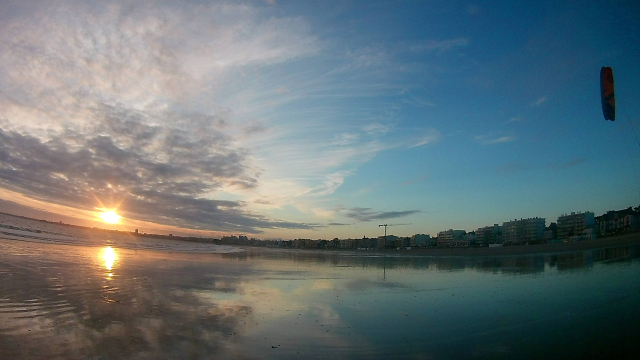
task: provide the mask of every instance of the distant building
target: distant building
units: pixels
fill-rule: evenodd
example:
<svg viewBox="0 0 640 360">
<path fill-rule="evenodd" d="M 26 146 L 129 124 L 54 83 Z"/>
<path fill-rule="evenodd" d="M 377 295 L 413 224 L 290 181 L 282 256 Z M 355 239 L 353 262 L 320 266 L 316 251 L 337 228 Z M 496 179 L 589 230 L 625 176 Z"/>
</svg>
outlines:
<svg viewBox="0 0 640 360">
<path fill-rule="evenodd" d="M 479 245 L 483 246 L 487 246 L 490 244 L 497 244 L 502 243 L 502 227 L 497 224 L 492 225 L 494 226 L 489 226 L 478 228 L 475 233 L 476 233 L 477 241 Z"/>
<path fill-rule="evenodd" d="M 460 242 L 454 245 L 455 246 L 475 246 L 477 242 L 477 234 L 473 231 L 463 235 L 463 239 L 462 242 Z"/>
<path fill-rule="evenodd" d="M 430 235 L 422 234 L 416 234 L 411 237 L 411 246 L 420 247 L 427 247 L 431 246 L 431 239 Z"/>
<path fill-rule="evenodd" d="M 556 223 L 552 223 L 545 229 L 544 233 L 543 238 L 546 241 L 557 239 L 557 225 Z"/>
<path fill-rule="evenodd" d="M 540 218 L 536 217 L 534 218 L 530 218 L 510 221 L 508 222 L 504 222 L 502 226 L 503 230 L 502 238 L 504 243 L 523 243 L 542 240 L 543 238 L 545 227 L 546 218 Z"/>
<path fill-rule="evenodd" d="M 398 242 L 398 237 L 393 235 L 387 235 L 386 237 L 384 236 L 379 236 L 377 242 L 377 247 L 379 248 L 392 247 L 396 247 Z"/>
<path fill-rule="evenodd" d="M 558 217 L 557 224 L 557 239 L 567 239 L 573 236 L 584 235 L 585 229 L 589 228 L 593 229 L 595 225 L 594 213 L 590 212 L 581 212 L 577 213 L 573 212 L 570 214 L 565 214 Z"/>
<path fill-rule="evenodd" d="M 464 236 L 466 232 L 465 230 L 456 230 L 451 229 L 439 232 L 438 234 L 437 247 L 451 247 L 456 245 L 458 241 L 462 241 Z"/>
<path fill-rule="evenodd" d="M 601 235 L 613 234 L 630 231 L 634 231 L 639 229 L 639 220 L 640 214 L 630 207 L 626 209 L 615 211 L 609 211 L 605 214 L 598 217 L 597 221 Z"/>
</svg>

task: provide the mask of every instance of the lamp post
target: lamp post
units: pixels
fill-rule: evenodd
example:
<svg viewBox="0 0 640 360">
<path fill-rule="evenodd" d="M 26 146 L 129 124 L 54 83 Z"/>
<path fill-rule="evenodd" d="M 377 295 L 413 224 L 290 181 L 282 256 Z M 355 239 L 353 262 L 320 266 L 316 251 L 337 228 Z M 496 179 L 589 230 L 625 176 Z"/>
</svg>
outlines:
<svg viewBox="0 0 640 360">
<path fill-rule="evenodd" d="M 384 227 L 385 231 L 384 240 L 384 244 L 386 247 L 387 243 L 387 226 L 389 225 L 385 224 L 382 224 L 378 226 L 380 227 Z"/>
</svg>

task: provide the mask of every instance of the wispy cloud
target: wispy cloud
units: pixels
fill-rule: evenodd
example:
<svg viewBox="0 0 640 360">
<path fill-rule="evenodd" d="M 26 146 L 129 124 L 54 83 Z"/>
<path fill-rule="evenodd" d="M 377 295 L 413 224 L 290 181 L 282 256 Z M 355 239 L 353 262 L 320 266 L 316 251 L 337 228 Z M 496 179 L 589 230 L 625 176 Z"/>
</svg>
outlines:
<svg viewBox="0 0 640 360">
<path fill-rule="evenodd" d="M 499 174 L 513 174 L 525 171 L 534 168 L 534 166 L 528 163 L 517 161 L 511 161 L 500 166 L 495 170 Z"/>
<path fill-rule="evenodd" d="M 469 4 L 466 10 L 469 15 L 477 15 L 481 12 L 481 8 L 478 6 L 473 4 Z"/>
<path fill-rule="evenodd" d="M 489 133 L 490 134 L 480 135 L 476 136 L 474 139 L 478 142 L 485 145 L 490 145 L 510 142 L 515 141 L 516 137 L 512 135 L 505 135 L 501 134 Z"/>
<path fill-rule="evenodd" d="M 566 162 L 560 163 L 554 162 L 556 163 L 549 163 L 545 165 L 546 168 L 557 171 L 569 169 L 575 167 L 588 161 L 588 159 L 583 157 L 579 157 L 573 159 Z"/>
<path fill-rule="evenodd" d="M 410 47 L 411 51 L 421 52 L 426 51 L 436 51 L 441 53 L 449 51 L 454 48 L 467 46 L 469 44 L 469 40 L 466 38 L 454 38 L 456 39 L 438 40 L 428 40 Z"/>
<path fill-rule="evenodd" d="M 416 139 L 410 147 L 412 148 L 427 145 L 433 144 L 437 142 L 441 139 L 442 136 L 440 132 L 434 129 L 428 129 L 424 135 L 420 136 Z"/>
<path fill-rule="evenodd" d="M 524 118 L 520 117 L 511 117 L 506 123 L 506 124 L 513 123 L 524 122 L 525 120 Z"/>
<path fill-rule="evenodd" d="M 400 184 L 403 186 L 413 185 L 414 184 L 423 182 L 429 178 L 429 176 L 427 175 L 415 179 L 409 180 L 402 183 Z"/>
<path fill-rule="evenodd" d="M 541 106 L 543 104 L 547 101 L 547 97 L 545 96 L 543 96 L 537 100 L 536 101 L 531 103 L 530 105 L 533 107 Z"/>
<path fill-rule="evenodd" d="M 404 217 L 420 212 L 419 210 L 397 211 L 385 212 L 375 211 L 370 208 L 353 208 L 346 210 L 345 216 L 351 218 L 358 220 L 358 221 L 367 222 L 375 220 L 381 220 Z"/>
</svg>

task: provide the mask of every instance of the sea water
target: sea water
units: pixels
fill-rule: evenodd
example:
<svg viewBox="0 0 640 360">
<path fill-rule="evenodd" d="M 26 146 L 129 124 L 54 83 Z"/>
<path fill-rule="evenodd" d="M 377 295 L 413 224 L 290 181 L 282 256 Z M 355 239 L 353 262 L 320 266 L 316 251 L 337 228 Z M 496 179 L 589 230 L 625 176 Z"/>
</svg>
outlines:
<svg viewBox="0 0 640 360">
<path fill-rule="evenodd" d="M 439 257 L 409 256 L 415 252 L 370 253 L 365 251 L 344 252 L 255 249 L 217 254 L 126 248 L 103 244 L 64 245 L 0 238 L 0 359 L 392 359 L 454 359 L 635 358 L 640 352 L 640 250 L 634 246 L 557 254 L 491 257 Z"/>
</svg>

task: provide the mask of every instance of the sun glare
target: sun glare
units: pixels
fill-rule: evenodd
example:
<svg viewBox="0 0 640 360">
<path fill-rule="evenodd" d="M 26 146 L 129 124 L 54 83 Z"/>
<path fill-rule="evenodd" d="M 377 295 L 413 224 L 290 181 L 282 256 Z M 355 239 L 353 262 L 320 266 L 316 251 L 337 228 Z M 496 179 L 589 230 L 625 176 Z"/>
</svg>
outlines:
<svg viewBox="0 0 640 360">
<path fill-rule="evenodd" d="M 103 252 L 103 256 L 102 256 L 105 262 L 105 266 L 108 271 L 111 271 L 114 263 L 117 258 L 117 256 L 113 248 L 109 246 L 109 247 L 104 248 Z"/>
<path fill-rule="evenodd" d="M 121 217 L 113 211 L 108 211 L 100 214 L 101 219 L 105 222 L 108 223 L 112 224 L 119 223 Z"/>
</svg>

